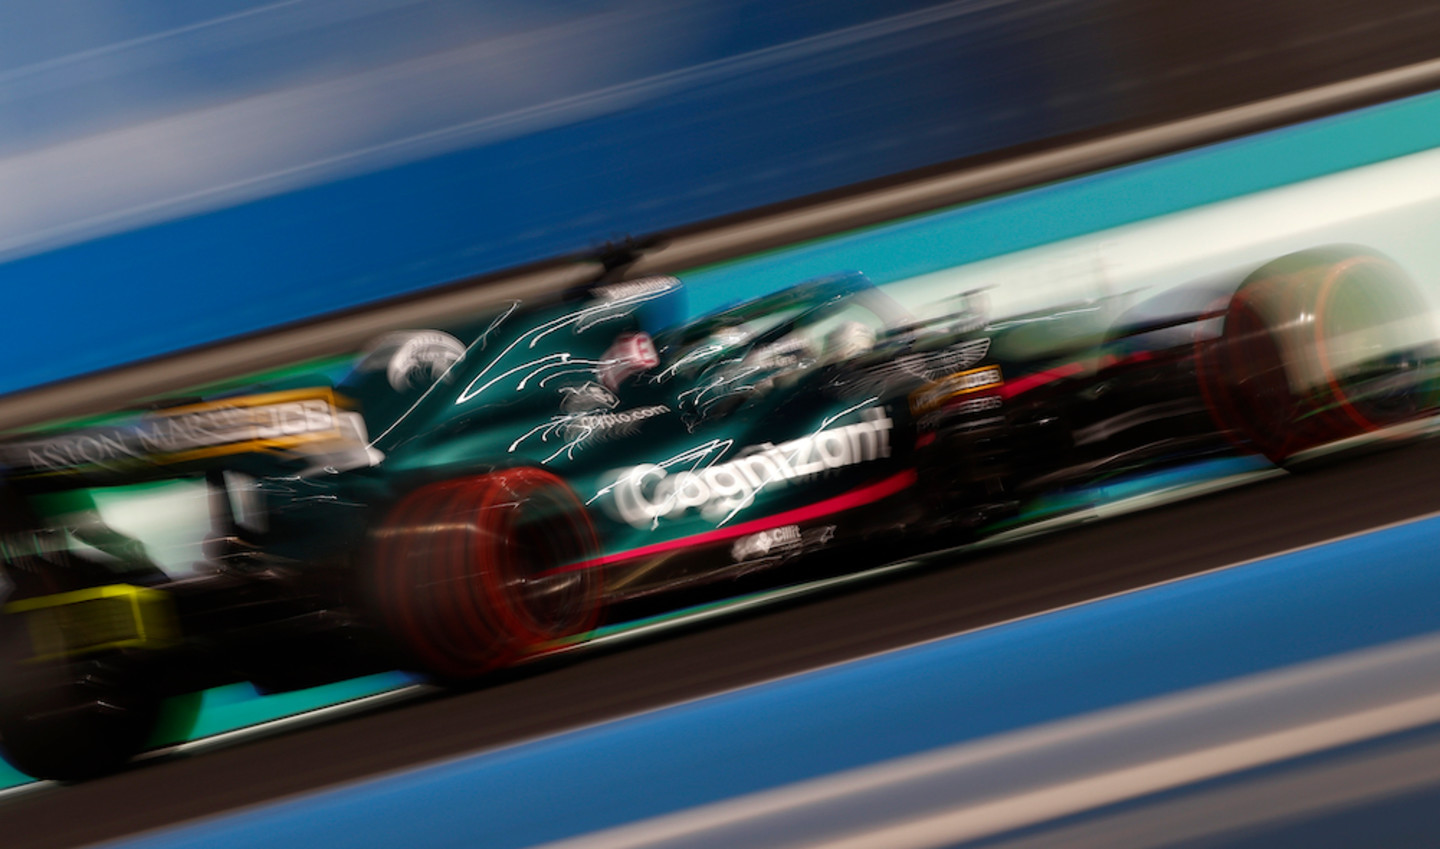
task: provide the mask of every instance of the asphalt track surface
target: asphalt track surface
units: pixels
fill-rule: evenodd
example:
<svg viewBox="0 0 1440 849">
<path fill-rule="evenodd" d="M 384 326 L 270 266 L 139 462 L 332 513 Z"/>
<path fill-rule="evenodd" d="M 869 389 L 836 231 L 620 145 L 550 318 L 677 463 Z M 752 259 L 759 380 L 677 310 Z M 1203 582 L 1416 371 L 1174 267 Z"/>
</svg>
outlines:
<svg viewBox="0 0 1440 849">
<path fill-rule="evenodd" d="M 1434 439 L 1164 507 L 1087 525 L 774 608 L 512 676 L 468 692 L 439 696 L 196 755 L 149 762 L 122 774 L 76 786 L 47 786 L 0 801 L 0 840 L 7 849 L 80 846 L 441 759 L 534 738 L 1078 602 L 1331 539 L 1440 510 L 1440 492 L 1432 473 L 1440 464 L 1440 442 Z"/>
</svg>

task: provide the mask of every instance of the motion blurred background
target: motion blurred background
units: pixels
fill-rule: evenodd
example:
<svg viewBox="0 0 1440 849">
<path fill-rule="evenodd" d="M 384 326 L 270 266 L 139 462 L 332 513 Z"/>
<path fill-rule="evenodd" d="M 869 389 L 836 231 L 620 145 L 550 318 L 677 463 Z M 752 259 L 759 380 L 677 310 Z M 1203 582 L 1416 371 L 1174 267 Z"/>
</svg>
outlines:
<svg viewBox="0 0 1440 849">
<path fill-rule="evenodd" d="M 1151 124 L 1428 58 L 1440 34 L 1440 9 L 1424 0 L 1151 2 L 1144 0 L 765 2 L 758 0 L 559 0 L 476 3 L 453 0 L 201 0 L 179 4 L 150 0 L 17 0 L 0 7 L 0 277 L 12 321 L 0 342 L 0 392 L 12 392 L 505 268 L 593 250 L 609 241 L 667 231 L 859 184 Z"/>
<path fill-rule="evenodd" d="M 595 253 L 610 242 L 684 233 L 880 186 L 918 181 L 1440 57 L 1440 5 L 1428 0 L 959 0 L 787 0 L 287 0 L 269 3 L 240 0 L 13 0 L 0 5 L 0 288 L 8 317 L 0 345 L 0 407 L 22 410 L 35 390 L 71 380 L 487 275 Z M 1134 278 L 1157 270 L 1180 279 L 1210 260 L 1216 246 L 1194 234 L 1268 233 L 1278 210 L 1316 211 L 1315 219 L 1289 218 L 1285 250 L 1357 231 L 1344 211 L 1359 210 L 1365 236 L 1412 246 L 1427 264 L 1433 257 L 1434 190 L 1413 179 L 1426 168 L 1303 189 L 1268 206 L 1209 208 L 1207 229 L 1157 218 L 1145 237 L 1000 259 L 924 286 L 1008 280 L 1028 292 L 1063 274 L 1089 275 L 1119 255 Z M 67 845 L 209 811 L 191 793 L 195 774 L 148 769 L 5 811 L 18 845 Z M 1162 180 L 1112 182 L 1106 196 L 1091 187 L 1025 208 L 1027 228 L 1065 215 L 1072 234 L 1115 226 L 1115 209 L 1170 193 L 1174 209 L 1189 204 L 1181 183 L 1221 173 L 1216 164 Z M 416 761 L 474 747 L 470 717 L 451 717 L 448 730 L 411 721 Z M 1332 126 L 1323 140 L 1282 148 L 1296 168 L 1324 174 L 1327 153 L 1371 143 L 1354 125 Z M 253 801 L 301 789 L 271 763 L 249 768 L 213 766 L 211 789 L 239 774 L 255 780 Z M 970 231 L 965 261 L 1007 254 L 1025 237 L 936 227 L 917 239 Z M 637 659 L 631 669 L 596 666 L 585 692 L 654 674 Z M 54 816 L 92 800 L 95 826 L 62 830 Z M 1095 570 L 1123 559 L 1134 534 L 1094 547 Z M 1198 531 L 1186 543 L 1152 540 L 1146 563 L 1208 543 Z M 1381 185 L 1425 211 L 1395 227 Z M 1278 551 L 1280 532 L 1252 536 L 1245 558 Z M 1028 588 L 1000 592 L 986 616 L 1014 611 Z M 718 293 L 727 273 L 698 273 L 685 282 Z M 303 742 L 279 740 L 267 752 L 305 761 Z M 687 646 L 674 648 L 676 679 L 698 666 Z M 314 784 L 354 777 L 346 764 L 313 757 L 332 771 Z M 1230 175 L 1277 158 L 1225 159 Z M 254 701 L 243 688 L 212 698 L 214 705 Z M 330 698 L 336 700 L 405 683 L 390 679 Z M 1240 173 L 1239 184 L 1268 187 L 1268 173 Z M 524 715 L 500 696 L 491 716 Z M 1155 675 L 1179 687 L 1180 674 L 1167 667 Z M 1393 629 L 1423 630 L 1420 613 Z M 525 728 L 500 744 L 555 728 Z M 342 740 L 327 753 L 366 749 Z M 241 798 L 233 787 L 214 810 Z M 315 706 L 301 699 L 278 713 Z"/>
</svg>

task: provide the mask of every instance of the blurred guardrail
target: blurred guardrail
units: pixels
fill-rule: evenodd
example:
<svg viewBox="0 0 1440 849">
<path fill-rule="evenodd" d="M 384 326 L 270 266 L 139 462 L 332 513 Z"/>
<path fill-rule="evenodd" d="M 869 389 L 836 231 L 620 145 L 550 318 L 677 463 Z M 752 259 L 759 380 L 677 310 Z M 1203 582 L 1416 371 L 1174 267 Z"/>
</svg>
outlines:
<svg viewBox="0 0 1440 849">
<path fill-rule="evenodd" d="M 1134 161 L 1440 87 L 1440 59 L 1310 90 L 1046 151 L 871 188 L 673 232 L 631 266 L 630 273 L 674 272 L 732 260 L 784 245 L 848 231 L 1005 192 Z M 557 291 L 598 277 L 605 269 L 600 262 L 580 258 L 540 263 L 524 269 L 477 277 L 424 292 L 166 356 L 12 394 L 0 399 L 0 429 L 19 428 L 58 418 L 105 411 L 157 393 L 350 350 L 384 328 L 419 325 L 509 299 Z M 1385 115 L 1347 116 L 1309 126 L 1303 160 L 1277 177 L 1261 173 L 1223 190 L 1235 194 L 1271 187 L 1277 182 L 1300 180 L 1440 145 L 1440 101 L 1422 96 L 1408 103 L 1413 114 L 1386 124 Z M 998 244 L 949 259 L 951 265 L 1025 246 Z M 1162 212 L 1141 203 L 1138 218 Z M 1115 225 L 1115 220 L 1092 221 L 1091 230 Z M 1312 137 L 1317 133 L 1334 135 L 1334 143 Z M 1382 125 L 1367 133 L 1366 121 Z"/>
<path fill-rule="evenodd" d="M 699 0 L 679 5 L 648 0 L 465 3 L 458 0 L 207 0 L 179 5 L 158 0 L 93 0 L 85 28 L 41 3 L 0 26 L 0 287 L 11 320 L 0 338 L 0 393 L 20 391 L 418 292 L 466 277 L 576 254 L 618 237 L 715 226 L 773 203 L 812 206 L 818 191 L 846 197 L 868 181 L 901 181 L 1069 146 L 1440 57 L 1440 8 L 1427 0 L 1344 2 L 1213 0 L 870 0 L 841 4 L 796 0 Z M 752 238 L 743 226 L 726 237 Z"/>
</svg>

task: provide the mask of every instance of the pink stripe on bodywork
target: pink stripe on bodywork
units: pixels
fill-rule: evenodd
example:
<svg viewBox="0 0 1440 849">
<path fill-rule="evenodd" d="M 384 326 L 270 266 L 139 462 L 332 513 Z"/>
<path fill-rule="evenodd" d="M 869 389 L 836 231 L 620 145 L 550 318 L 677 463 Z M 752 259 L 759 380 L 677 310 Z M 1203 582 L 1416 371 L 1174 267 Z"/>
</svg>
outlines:
<svg viewBox="0 0 1440 849">
<path fill-rule="evenodd" d="M 1023 393 L 1077 374 L 1083 371 L 1082 365 L 1078 363 L 1070 363 L 1065 365 L 1031 374 L 1008 382 L 1001 387 L 1000 393 L 1003 398 L 1008 399 Z"/>
<path fill-rule="evenodd" d="M 790 524 L 797 524 L 873 503 L 897 493 L 913 485 L 918 478 L 914 469 L 905 471 L 873 484 L 806 506 L 764 518 L 683 538 L 654 544 L 556 568 L 541 574 L 548 575 L 573 571 L 643 558 L 686 548 L 724 541 Z"/>
<path fill-rule="evenodd" d="M 1066 378 L 1072 377 L 1085 371 L 1085 365 L 1081 362 L 1073 362 L 1049 369 L 1033 373 L 1006 383 L 1000 389 L 1001 397 L 1007 399 Z M 1122 356 L 1106 355 L 1094 361 L 1095 371 L 1149 361 L 1157 358 L 1153 351 L 1143 350 Z"/>
</svg>

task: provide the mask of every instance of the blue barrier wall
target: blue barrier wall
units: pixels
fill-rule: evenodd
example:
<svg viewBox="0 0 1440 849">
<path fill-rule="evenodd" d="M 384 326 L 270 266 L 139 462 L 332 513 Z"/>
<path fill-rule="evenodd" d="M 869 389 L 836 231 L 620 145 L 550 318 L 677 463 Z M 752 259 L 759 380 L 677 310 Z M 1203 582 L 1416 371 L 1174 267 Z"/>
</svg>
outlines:
<svg viewBox="0 0 1440 849">
<path fill-rule="evenodd" d="M 1412 97 L 1022 191 L 720 263 L 682 275 L 689 288 L 691 313 L 703 314 L 735 302 L 842 269 L 857 269 L 882 285 L 1207 206 L 1399 158 L 1440 147 L 1440 92 Z M 1405 213 L 1388 228 L 1383 241 L 1371 237 L 1366 244 L 1400 255 L 1406 246 L 1433 244 L 1432 211 Z M 1285 221 L 1270 220 L 1246 209 L 1230 213 L 1235 221 L 1246 221 L 1247 242 L 1257 244 L 1307 218 L 1311 210 L 1289 209 Z M 1350 197 L 1330 197 L 1332 215 L 1345 216 L 1346 208 L 1401 207 L 1408 201 L 1386 197 L 1387 186 L 1377 183 Z M 1305 242 L 1288 245 L 1276 236 L 1278 253 L 1337 237 L 1318 231 Z M 1423 259 L 1408 266 L 1431 286 L 1434 272 Z M 1219 241 L 1208 246 L 1224 267 L 1219 255 L 1234 246 Z M 1349 228 L 1338 237 L 1342 242 L 1358 239 L 1360 228 Z"/>
<path fill-rule="evenodd" d="M 302 847 L 339 841 L 351 846 L 531 846 L 601 830 L 1007 732 L 1427 635 L 1440 625 L 1432 599 L 1440 584 L 1430 556 L 1440 520 L 1430 519 L 1195 577 L 595 727 L 417 769 L 111 845 L 151 849 L 198 845 L 225 847 Z M 655 845 L 740 845 L 704 839 L 655 841 Z M 785 842 L 764 833 L 748 835 L 756 844 Z M 595 845 L 651 845 L 617 840 Z M 994 781 L 1015 780 L 1003 770 Z"/>
<path fill-rule="evenodd" d="M 0 291 L 10 320 L 0 341 L 0 394 L 556 255 L 586 251 L 616 237 L 665 229 L 860 181 L 1045 139 L 1165 120 L 1433 57 L 1440 35 L 1440 8 L 1423 0 L 1384 0 L 1317 7 L 1309 0 L 1177 0 L 885 0 L 500 0 L 480 4 L 464 0 L 76 0 L 66 4 L 12 3 L 0 8 Z"/>
<path fill-rule="evenodd" d="M 70 12 L 38 3 L 0 10 L 0 286 L 10 319 L 0 341 L 0 392 L 11 391 L 530 261 L 960 157 L 1100 125 L 1127 113 L 1095 14 L 1107 3 L 1062 0 L 1039 4 L 969 0 L 665 2 L 646 0 L 466 3 L 443 0 L 126 2 L 87 0 L 87 27 L 68 26 Z"/>
</svg>

